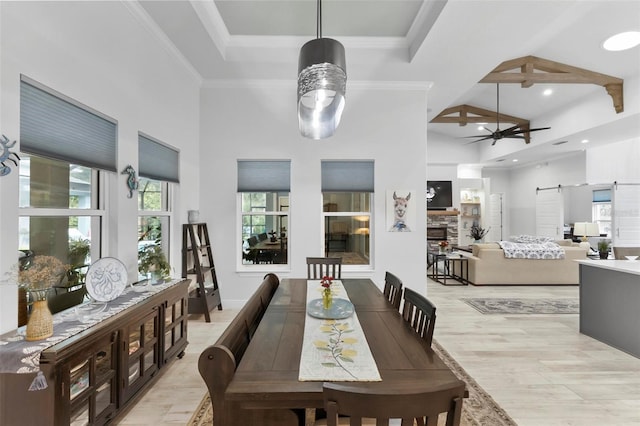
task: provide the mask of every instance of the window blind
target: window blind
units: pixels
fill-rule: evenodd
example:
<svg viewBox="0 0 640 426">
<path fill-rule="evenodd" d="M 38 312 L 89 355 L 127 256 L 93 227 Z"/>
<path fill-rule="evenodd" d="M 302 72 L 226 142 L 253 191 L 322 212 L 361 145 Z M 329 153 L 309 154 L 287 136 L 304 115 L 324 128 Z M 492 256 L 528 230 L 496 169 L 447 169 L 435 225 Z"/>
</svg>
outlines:
<svg viewBox="0 0 640 426">
<path fill-rule="evenodd" d="M 20 84 L 20 150 L 23 152 L 68 162 L 79 165 L 111 171 L 117 171 L 116 156 L 117 123 L 96 111 L 22 76 Z"/>
<path fill-rule="evenodd" d="M 374 192 L 374 162 L 369 160 L 355 161 L 333 161 L 325 160 L 321 162 L 321 182 L 322 192 Z"/>
<path fill-rule="evenodd" d="M 139 176 L 151 179 L 179 183 L 179 151 L 151 138 L 139 132 L 138 138 L 139 170 Z"/>
<path fill-rule="evenodd" d="M 602 190 L 593 190 L 592 193 L 592 202 L 611 202 L 611 190 L 609 189 L 604 189 Z"/>
<path fill-rule="evenodd" d="M 264 160 L 260 161 L 248 160 L 238 160 L 237 169 L 238 192 L 290 192 L 290 160 Z"/>
</svg>

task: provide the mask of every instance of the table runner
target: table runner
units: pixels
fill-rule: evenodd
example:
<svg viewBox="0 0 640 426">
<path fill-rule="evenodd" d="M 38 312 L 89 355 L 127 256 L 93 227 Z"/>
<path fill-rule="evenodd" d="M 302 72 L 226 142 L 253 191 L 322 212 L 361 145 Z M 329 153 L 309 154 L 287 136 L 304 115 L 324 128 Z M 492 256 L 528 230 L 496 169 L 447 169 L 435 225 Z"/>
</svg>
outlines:
<svg viewBox="0 0 640 426">
<path fill-rule="evenodd" d="M 138 292 L 128 285 L 123 293 L 113 301 L 109 302 L 102 311 L 79 318 L 75 307 L 66 310 L 53 315 L 54 333 L 51 337 L 38 341 L 26 341 L 24 337 L 26 325 L 21 327 L 0 337 L 0 373 L 31 373 L 40 371 L 39 365 L 40 355 L 42 351 L 71 337 L 128 308 L 143 301 L 153 295 L 182 281 L 182 279 L 175 279 L 168 282 L 151 286 L 135 287 L 148 291 Z M 88 306 L 85 302 L 82 306 Z"/>
<path fill-rule="evenodd" d="M 306 315 L 299 374 L 299 381 L 382 381 L 379 372 L 356 313 L 348 318 L 337 320 L 319 319 Z M 322 297 L 323 288 L 320 284 L 320 280 L 307 280 L 307 304 L 311 301 Z M 334 280 L 331 286 L 333 299 L 340 298 L 349 300 L 341 280 Z"/>
</svg>

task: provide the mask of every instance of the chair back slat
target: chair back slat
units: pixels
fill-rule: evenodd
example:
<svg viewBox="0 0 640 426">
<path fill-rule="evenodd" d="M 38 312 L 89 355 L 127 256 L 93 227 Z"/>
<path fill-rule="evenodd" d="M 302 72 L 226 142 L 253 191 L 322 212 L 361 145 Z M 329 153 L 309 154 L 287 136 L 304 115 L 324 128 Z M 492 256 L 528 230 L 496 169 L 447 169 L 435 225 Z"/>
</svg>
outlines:
<svg viewBox="0 0 640 426">
<path fill-rule="evenodd" d="M 434 304 L 425 297 L 414 291 L 408 288 L 404 288 L 404 301 L 402 313 L 403 318 L 420 336 L 424 341 L 429 348 L 432 342 L 436 318 L 436 308 Z"/>
<path fill-rule="evenodd" d="M 323 388 L 324 407 L 327 412 L 327 426 L 338 426 L 338 414 L 348 416 L 351 426 L 361 426 L 363 417 L 376 419 L 376 425 L 388 425 L 390 419 L 402 419 L 402 425 L 414 425 L 414 418 L 418 424 L 430 424 L 438 419 L 439 413 L 447 413 L 447 425 L 460 426 L 462 405 L 465 394 L 465 383 L 459 379 L 449 382 L 436 384 L 426 383 L 419 388 L 404 388 L 402 383 L 381 383 L 363 385 L 328 382 L 324 383 Z"/>
<path fill-rule="evenodd" d="M 336 279 L 341 279 L 341 275 L 342 257 L 306 257 L 307 269 L 307 279 L 320 279 L 324 276 L 330 276 Z"/>
<path fill-rule="evenodd" d="M 403 284 L 401 280 L 395 275 L 387 271 L 385 274 L 385 283 L 383 292 L 385 296 L 394 307 L 394 308 L 399 309 L 401 304 Z"/>
</svg>

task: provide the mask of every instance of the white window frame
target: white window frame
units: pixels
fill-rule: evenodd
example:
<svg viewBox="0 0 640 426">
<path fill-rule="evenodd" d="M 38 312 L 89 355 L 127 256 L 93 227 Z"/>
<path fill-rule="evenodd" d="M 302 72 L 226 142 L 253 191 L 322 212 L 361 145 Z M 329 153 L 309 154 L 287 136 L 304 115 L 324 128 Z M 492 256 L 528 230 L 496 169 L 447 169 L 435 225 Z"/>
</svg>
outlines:
<svg viewBox="0 0 640 426">
<path fill-rule="evenodd" d="M 66 217 L 77 216 L 100 217 L 97 242 L 94 237 L 96 233 L 92 231 L 91 240 L 91 259 L 96 260 L 103 256 L 107 251 L 108 243 L 108 214 L 106 196 L 109 192 L 108 176 L 113 174 L 93 168 L 92 171 L 92 182 L 96 183 L 95 189 L 92 193 L 92 205 L 97 205 L 98 209 L 74 209 L 26 207 L 19 207 L 19 217 Z"/>
<path fill-rule="evenodd" d="M 236 192 L 236 215 L 237 219 L 236 232 L 236 241 L 241 241 L 240 250 L 236 250 L 236 272 L 249 272 L 253 273 L 260 272 L 291 272 L 291 238 L 289 238 L 289 231 L 291 228 L 291 217 L 289 209 L 285 211 L 268 211 L 246 212 L 242 212 L 242 192 Z M 287 230 L 287 264 L 244 264 L 242 254 L 242 244 L 244 243 L 242 233 L 243 223 L 242 218 L 247 215 L 276 216 L 287 216 L 288 229 Z M 291 205 L 291 193 L 289 193 L 289 205 Z M 275 191 L 265 191 L 269 193 Z M 263 191 L 254 191 L 257 192 L 265 192 Z"/>
<path fill-rule="evenodd" d="M 374 270 L 373 260 L 374 258 L 374 231 L 374 215 L 373 213 L 375 192 L 368 192 L 370 196 L 369 202 L 370 212 L 330 212 L 324 211 L 324 193 L 321 194 L 320 199 L 320 207 L 322 211 L 321 226 L 321 253 L 325 254 L 326 243 L 325 239 L 328 230 L 325 228 L 326 218 L 329 217 L 358 217 L 367 216 L 369 219 L 369 264 L 342 264 L 342 271 L 352 271 L 356 272 L 363 271 L 369 272 Z M 360 193 L 363 191 L 353 191 L 350 193 Z"/>
<path fill-rule="evenodd" d="M 164 194 L 162 202 L 163 210 L 142 210 L 138 209 L 138 217 L 162 217 L 167 219 L 167 227 L 163 230 L 162 249 L 169 263 L 172 264 L 171 254 L 172 240 L 173 205 L 174 195 L 174 186 L 171 182 L 155 180 L 161 182 L 162 190 Z M 147 179 L 151 181 L 155 179 Z M 136 229 L 137 227 L 137 220 L 136 222 Z"/>
</svg>

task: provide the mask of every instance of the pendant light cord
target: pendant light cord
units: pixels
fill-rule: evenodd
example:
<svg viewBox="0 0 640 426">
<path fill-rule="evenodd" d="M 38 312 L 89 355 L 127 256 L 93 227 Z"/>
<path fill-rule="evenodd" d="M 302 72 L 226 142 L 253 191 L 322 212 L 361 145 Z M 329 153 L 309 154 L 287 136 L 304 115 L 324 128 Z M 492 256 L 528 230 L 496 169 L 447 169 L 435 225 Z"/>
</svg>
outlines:
<svg viewBox="0 0 640 426">
<path fill-rule="evenodd" d="M 317 32 L 316 37 L 318 38 L 322 38 L 322 15 L 321 0 L 317 0 Z"/>
</svg>

